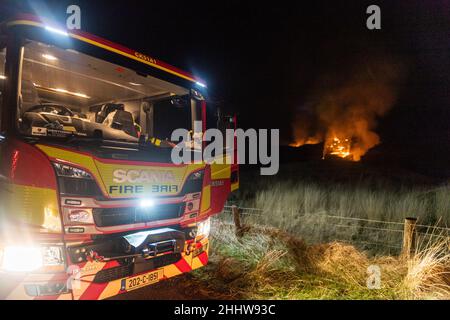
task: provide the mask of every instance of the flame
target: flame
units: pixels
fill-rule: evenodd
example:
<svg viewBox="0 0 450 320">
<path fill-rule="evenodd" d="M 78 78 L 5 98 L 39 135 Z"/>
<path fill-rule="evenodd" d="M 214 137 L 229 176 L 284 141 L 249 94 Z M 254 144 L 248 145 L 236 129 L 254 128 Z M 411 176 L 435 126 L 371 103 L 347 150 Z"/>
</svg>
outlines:
<svg viewBox="0 0 450 320">
<path fill-rule="evenodd" d="M 376 131 L 378 120 L 386 114 L 394 105 L 396 98 L 396 88 L 402 77 L 403 70 L 401 63 L 393 63 L 387 59 L 368 61 L 354 68 L 352 73 L 347 76 L 345 80 L 340 79 L 332 86 L 328 86 L 329 80 L 325 81 L 325 85 L 319 86 L 308 100 L 296 110 L 292 131 L 295 141 L 289 145 L 299 147 L 303 145 L 324 142 L 323 159 L 330 155 L 353 161 L 359 161 L 366 152 L 380 143 L 380 138 Z"/>
<path fill-rule="evenodd" d="M 344 159 L 348 159 L 353 160 L 353 156 L 351 150 L 351 139 L 348 138 L 340 139 L 338 137 L 334 136 L 331 140 L 326 142 L 324 148 L 324 153 L 323 157 L 324 159 L 326 155 L 331 155 L 339 157 Z"/>
<path fill-rule="evenodd" d="M 289 146 L 294 147 L 299 147 L 305 145 L 310 145 L 319 144 L 321 141 L 322 140 L 316 137 L 311 137 L 303 140 L 298 140 L 289 144 Z"/>
</svg>

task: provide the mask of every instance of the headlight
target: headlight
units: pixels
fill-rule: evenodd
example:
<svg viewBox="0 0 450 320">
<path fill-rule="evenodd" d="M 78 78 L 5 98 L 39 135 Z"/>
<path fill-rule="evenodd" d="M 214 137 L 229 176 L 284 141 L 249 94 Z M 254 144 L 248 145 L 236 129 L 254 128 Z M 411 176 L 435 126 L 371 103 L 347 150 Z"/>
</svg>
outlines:
<svg viewBox="0 0 450 320">
<path fill-rule="evenodd" d="M 189 176 L 188 180 L 191 181 L 200 180 L 202 179 L 204 174 L 204 170 L 200 170 L 195 172 L 194 172 Z"/>
<path fill-rule="evenodd" d="M 184 194 L 201 192 L 203 184 L 204 172 L 204 170 L 201 170 L 194 172 L 189 175 L 182 189 L 181 194 Z"/>
<path fill-rule="evenodd" d="M 44 247 L 28 246 L 6 246 L 3 250 L 2 254 L 1 269 L 12 272 L 30 272 L 46 267 L 63 266 L 64 262 L 62 248 L 55 246 Z"/>
<path fill-rule="evenodd" d="M 56 173 L 58 177 L 58 184 L 60 189 L 60 193 L 66 196 L 86 196 L 93 197 L 101 195 L 101 192 L 96 182 L 93 178 L 91 174 L 84 170 L 67 165 L 55 162 L 53 164 Z"/>
<path fill-rule="evenodd" d="M 197 236 L 201 236 L 205 237 L 205 238 L 209 236 L 211 227 L 210 217 L 208 219 L 204 221 L 199 223 L 197 226 Z"/>
<path fill-rule="evenodd" d="M 54 166 L 57 174 L 60 177 L 75 178 L 88 179 L 92 179 L 91 175 L 85 171 L 77 168 L 62 164 L 58 163 L 53 163 Z"/>
</svg>

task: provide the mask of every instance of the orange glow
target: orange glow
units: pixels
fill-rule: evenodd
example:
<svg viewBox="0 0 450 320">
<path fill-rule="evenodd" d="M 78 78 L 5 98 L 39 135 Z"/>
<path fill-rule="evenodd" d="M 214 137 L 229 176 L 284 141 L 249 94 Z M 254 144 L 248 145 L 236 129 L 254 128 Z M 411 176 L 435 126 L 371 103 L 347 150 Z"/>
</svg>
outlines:
<svg viewBox="0 0 450 320">
<path fill-rule="evenodd" d="M 312 145 L 313 144 L 317 144 L 321 142 L 321 140 L 317 138 L 311 137 L 304 140 L 300 140 L 290 143 L 289 146 L 294 147 L 299 147 L 303 145 L 308 144 Z"/>
<path fill-rule="evenodd" d="M 354 160 L 354 159 L 351 148 L 351 139 L 347 138 L 343 138 L 341 139 L 335 136 L 332 138 L 327 140 L 324 147 L 324 159 L 327 155 L 331 155 L 350 160 Z"/>
</svg>

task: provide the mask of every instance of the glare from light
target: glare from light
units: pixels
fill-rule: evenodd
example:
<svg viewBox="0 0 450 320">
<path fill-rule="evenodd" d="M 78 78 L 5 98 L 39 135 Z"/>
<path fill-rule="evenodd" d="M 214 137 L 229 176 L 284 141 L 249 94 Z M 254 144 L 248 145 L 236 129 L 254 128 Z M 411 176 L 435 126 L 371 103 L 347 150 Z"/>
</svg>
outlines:
<svg viewBox="0 0 450 320">
<path fill-rule="evenodd" d="M 6 76 L 2 75 L 0 75 L 0 79 L 5 80 L 6 78 Z"/>
<path fill-rule="evenodd" d="M 133 82 L 129 82 L 130 85 L 136 86 L 140 86 L 143 84 Z"/>
<path fill-rule="evenodd" d="M 58 60 L 55 56 L 48 54 L 42 54 L 42 57 L 48 60 L 53 61 Z"/>
<path fill-rule="evenodd" d="M 197 229 L 197 235 L 200 236 L 208 237 L 210 233 L 211 226 L 211 222 L 209 217 L 208 219 L 198 224 Z"/>
<path fill-rule="evenodd" d="M 44 207 L 44 221 L 41 226 L 45 229 L 51 230 L 56 232 L 60 232 L 62 228 L 61 223 L 61 221 L 59 217 L 58 212 L 49 206 Z"/>
<path fill-rule="evenodd" d="M 68 52 L 70 52 L 75 54 L 79 54 L 79 52 L 73 49 L 69 49 L 71 48 L 65 50 Z"/>
<path fill-rule="evenodd" d="M 206 87 L 206 84 L 202 83 L 197 81 L 196 84 L 201 87 L 204 88 Z"/>
<path fill-rule="evenodd" d="M 45 29 L 48 31 L 52 32 L 65 36 L 69 36 L 69 35 L 66 31 L 52 27 L 48 26 L 45 26 Z"/>
<path fill-rule="evenodd" d="M 38 269 L 43 266 L 43 260 L 42 251 L 39 247 L 25 246 L 6 246 L 3 251 L 3 256 L 2 269 L 13 272 L 27 272 L 32 271 Z"/>
<path fill-rule="evenodd" d="M 155 203 L 153 199 L 141 199 L 140 203 L 140 207 L 147 208 L 149 207 L 153 207 Z"/>
<path fill-rule="evenodd" d="M 52 91 L 54 91 L 71 95 L 88 99 L 91 98 L 87 95 L 82 93 L 76 92 L 72 92 L 62 88 L 45 88 Z"/>
<path fill-rule="evenodd" d="M 87 98 L 91 98 L 90 97 L 82 93 L 74 92 L 76 93 L 70 93 L 72 94 L 79 97 L 85 98 L 89 99 Z"/>
</svg>

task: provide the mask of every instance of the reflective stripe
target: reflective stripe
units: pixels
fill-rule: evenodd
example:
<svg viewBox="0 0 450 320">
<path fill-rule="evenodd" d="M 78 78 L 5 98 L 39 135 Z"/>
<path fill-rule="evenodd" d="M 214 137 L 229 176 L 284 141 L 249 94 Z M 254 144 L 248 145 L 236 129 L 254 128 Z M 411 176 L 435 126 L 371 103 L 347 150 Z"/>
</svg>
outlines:
<svg viewBox="0 0 450 320">
<path fill-rule="evenodd" d="M 197 82 L 198 80 L 169 68 L 153 62 L 142 59 L 135 55 L 128 53 L 105 44 L 91 39 L 86 37 L 79 34 L 72 33 L 66 30 L 63 30 L 71 37 L 82 41 L 118 54 L 159 69 L 177 76 L 192 82 Z M 7 26 L 22 25 L 29 25 L 44 28 L 45 26 L 43 23 L 35 21 L 27 20 L 16 20 L 16 21 L 7 22 Z"/>
<path fill-rule="evenodd" d="M 113 296 L 117 295 L 121 290 L 121 279 L 113 281 L 112 281 L 108 283 L 106 287 L 101 294 L 98 299 L 104 299 Z"/>
</svg>

